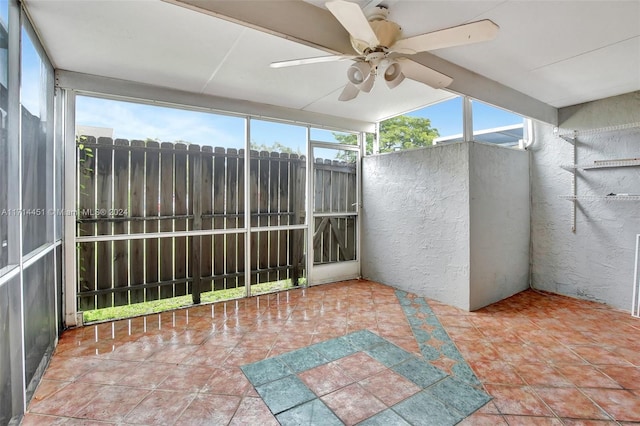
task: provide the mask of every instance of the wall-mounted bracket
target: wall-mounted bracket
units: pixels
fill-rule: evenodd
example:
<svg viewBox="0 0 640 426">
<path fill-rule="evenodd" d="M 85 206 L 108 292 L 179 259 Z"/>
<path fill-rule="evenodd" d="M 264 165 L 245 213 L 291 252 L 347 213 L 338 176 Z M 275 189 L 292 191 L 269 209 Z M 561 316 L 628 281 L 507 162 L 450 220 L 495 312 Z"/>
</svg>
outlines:
<svg viewBox="0 0 640 426">
<path fill-rule="evenodd" d="M 557 135 L 561 138 L 567 142 L 575 146 L 576 141 L 576 137 L 575 134 L 569 135 L 564 134 L 562 135 Z"/>
<path fill-rule="evenodd" d="M 571 173 L 575 173 L 577 168 L 579 168 L 575 165 L 567 164 L 563 164 L 559 166 L 561 167 L 561 168 Z"/>
</svg>

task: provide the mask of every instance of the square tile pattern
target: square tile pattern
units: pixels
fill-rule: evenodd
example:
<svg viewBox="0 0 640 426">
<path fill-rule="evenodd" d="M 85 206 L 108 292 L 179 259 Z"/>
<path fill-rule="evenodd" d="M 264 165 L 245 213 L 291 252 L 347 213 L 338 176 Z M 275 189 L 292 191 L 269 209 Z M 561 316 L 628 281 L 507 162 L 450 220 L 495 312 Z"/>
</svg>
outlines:
<svg viewBox="0 0 640 426">
<path fill-rule="evenodd" d="M 366 330 L 360 330 L 294 351 L 242 366 L 242 370 L 270 410 L 282 425 L 322 425 L 387 424 L 393 420 L 410 425 L 454 425 L 476 411 L 491 399 L 485 392 L 466 382 L 450 376 L 423 359 L 397 346 L 376 334 Z"/>
<path fill-rule="evenodd" d="M 322 424 L 405 425 L 431 419 L 432 424 L 459 422 L 463 425 L 547 424 L 552 425 L 640 425 L 640 320 L 622 311 L 597 303 L 532 290 L 528 290 L 475 312 L 468 312 L 367 280 L 354 280 L 187 308 L 66 330 L 60 338 L 52 358 L 23 418 L 23 425 L 79 424 L 150 425 L 235 425 Z M 289 392 L 288 386 L 269 385 L 290 376 L 286 384 L 297 390 L 294 406 L 277 398 L 280 392 Z M 462 420 L 478 396 L 474 390 L 485 390 L 493 399 Z M 284 409 L 275 417 L 255 388 L 265 391 Z M 260 384 L 254 387 L 241 368 L 265 361 L 247 373 Z M 364 403 L 358 407 L 351 406 L 355 394 Z"/>
</svg>

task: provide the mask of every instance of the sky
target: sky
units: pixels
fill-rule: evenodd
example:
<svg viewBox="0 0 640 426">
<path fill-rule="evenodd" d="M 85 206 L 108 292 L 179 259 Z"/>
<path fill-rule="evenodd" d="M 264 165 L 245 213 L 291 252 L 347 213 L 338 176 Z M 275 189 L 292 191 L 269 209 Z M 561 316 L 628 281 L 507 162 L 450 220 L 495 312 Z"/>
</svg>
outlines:
<svg viewBox="0 0 640 426">
<path fill-rule="evenodd" d="M 76 120 L 77 125 L 113 128 L 114 138 L 135 139 L 144 140 L 148 138 L 171 142 L 181 140 L 198 144 L 241 149 L 244 145 L 244 119 L 239 117 L 192 111 L 81 96 L 77 97 Z M 306 127 L 252 119 L 250 129 L 250 141 L 258 145 L 271 146 L 277 142 L 289 147 L 295 152 L 306 153 Z M 437 128 L 441 136 L 448 136 L 462 133 L 462 99 L 458 97 L 406 114 L 411 116 L 429 118 L 433 127 Z M 522 123 L 522 117 L 494 107 L 475 101 L 473 108 L 474 130 L 484 129 Z M 319 129 L 312 129 L 310 139 L 331 142 L 336 140 L 332 132 Z"/>
<path fill-rule="evenodd" d="M 21 100 L 21 104 L 34 115 L 42 117 L 45 111 L 46 106 L 46 102 L 44 102 L 42 90 L 46 86 L 42 84 L 43 72 L 42 61 L 37 52 L 27 32 L 23 28 L 22 33 L 23 38 L 21 55 L 21 77 L 22 81 L 20 94 Z"/>
</svg>

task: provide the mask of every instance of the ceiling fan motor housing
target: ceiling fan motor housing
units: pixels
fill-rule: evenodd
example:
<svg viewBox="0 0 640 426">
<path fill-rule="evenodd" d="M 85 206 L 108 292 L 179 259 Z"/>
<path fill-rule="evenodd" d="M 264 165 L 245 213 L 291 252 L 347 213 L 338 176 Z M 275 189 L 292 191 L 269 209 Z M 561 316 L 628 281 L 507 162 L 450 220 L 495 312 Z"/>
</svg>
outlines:
<svg viewBox="0 0 640 426">
<path fill-rule="evenodd" d="M 390 47 L 401 37 L 401 27 L 395 22 L 387 20 L 388 10 L 383 7 L 376 7 L 373 13 L 368 16 L 368 20 L 370 25 L 377 37 L 379 42 L 378 46 L 371 46 L 364 42 L 350 37 L 353 48 L 360 54 L 364 54 L 368 51 L 374 51 L 380 48 L 388 49 Z"/>
<path fill-rule="evenodd" d="M 346 101 L 355 98 L 360 91 L 367 92 L 371 90 L 376 76 L 382 77 L 389 88 L 394 88 L 406 78 L 423 83 L 435 89 L 441 89 L 451 84 L 452 78 L 434 69 L 400 55 L 412 55 L 420 52 L 470 44 L 490 40 L 496 37 L 499 27 L 491 21 L 486 19 L 426 33 L 407 38 L 401 38 L 402 29 L 398 24 L 387 19 L 389 10 L 384 6 L 378 6 L 367 16 L 356 2 L 344 0 L 331 0 L 325 4 L 327 8 L 347 31 L 352 45 L 358 56 L 346 55 L 332 55 L 328 60 L 338 60 L 351 59 L 356 62 L 349 67 L 347 74 L 349 82 L 342 91 L 339 100 Z M 288 61 L 292 65 L 327 61 L 326 56 L 297 61 Z"/>
</svg>

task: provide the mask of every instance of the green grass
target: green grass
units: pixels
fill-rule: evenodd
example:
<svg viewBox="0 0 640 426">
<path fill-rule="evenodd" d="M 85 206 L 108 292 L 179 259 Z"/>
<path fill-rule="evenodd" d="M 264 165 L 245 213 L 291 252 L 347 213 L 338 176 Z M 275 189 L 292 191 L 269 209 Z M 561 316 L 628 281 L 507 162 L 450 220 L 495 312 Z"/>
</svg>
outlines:
<svg viewBox="0 0 640 426">
<path fill-rule="evenodd" d="M 167 299 L 157 300 L 121 306 L 85 311 L 83 313 L 83 320 L 84 324 L 132 317 L 156 313 L 191 306 L 193 306 L 192 295 L 187 295 Z M 246 293 L 244 287 L 230 289 L 213 291 L 201 293 L 201 304 L 211 303 L 228 300 L 236 299 L 244 297 Z M 294 288 L 290 279 L 277 281 L 250 286 L 252 295 L 263 294 L 283 290 L 290 288 Z M 299 279 L 299 286 L 305 285 L 306 280 L 303 278 Z"/>
</svg>

